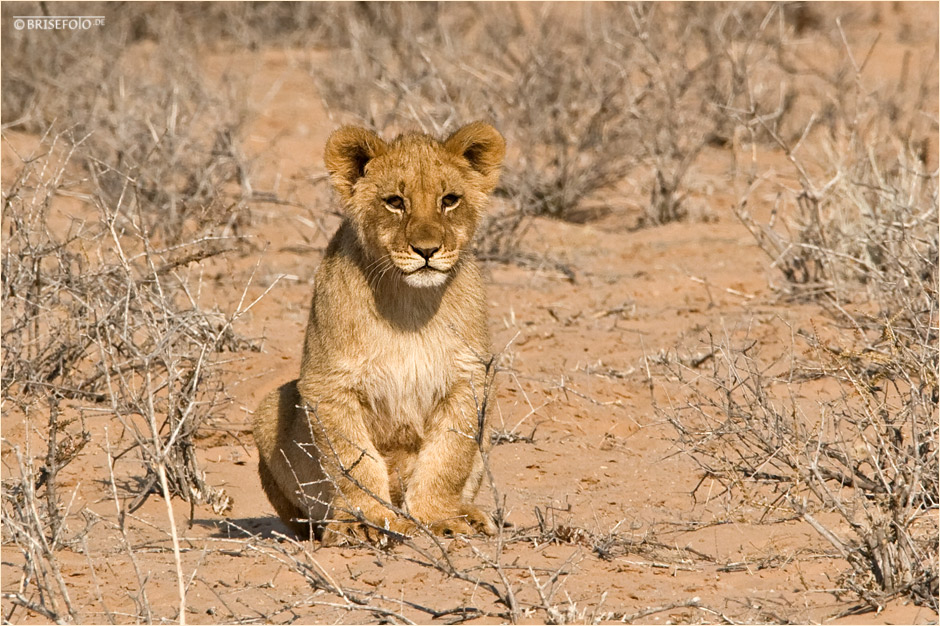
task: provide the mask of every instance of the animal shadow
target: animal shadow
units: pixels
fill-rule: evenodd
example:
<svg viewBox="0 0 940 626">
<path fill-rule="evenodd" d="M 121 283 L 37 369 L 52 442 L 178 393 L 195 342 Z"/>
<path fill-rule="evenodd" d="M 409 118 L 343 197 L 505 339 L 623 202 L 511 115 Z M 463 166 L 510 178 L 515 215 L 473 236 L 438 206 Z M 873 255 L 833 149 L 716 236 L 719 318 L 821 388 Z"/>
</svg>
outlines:
<svg viewBox="0 0 940 626">
<path fill-rule="evenodd" d="M 292 538 L 295 534 L 275 515 L 261 517 L 230 518 L 193 519 L 192 523 L 201 527 L 215 530 L 211 537 L 222 539 L 246 539 L 250 538 L 279 539 L 278 535 L 285 535 Z"/>
</svg>

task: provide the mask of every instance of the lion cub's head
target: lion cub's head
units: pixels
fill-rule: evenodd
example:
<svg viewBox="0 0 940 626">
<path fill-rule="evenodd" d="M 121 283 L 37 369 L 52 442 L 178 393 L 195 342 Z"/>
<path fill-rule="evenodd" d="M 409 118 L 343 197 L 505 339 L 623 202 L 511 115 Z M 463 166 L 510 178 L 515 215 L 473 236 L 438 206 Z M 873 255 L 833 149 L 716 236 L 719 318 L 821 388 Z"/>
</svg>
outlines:
<svg viewBox="0 0 940 626">
<path fill-rule="evenodd" d="M 488 195 L 498 182 L 499 170 L 505 151 L 504 139 L 491 125 L 476 121 L 461 128 L 442 142 L 423 134 L 405 134 L 388 143 L 371 131 L 347 125 L 333 132 L 326 145 L 325 162 L 334 187 L 341 197 L 364 249 L 379 271 L 396 268 L 411 287 L 431 287 L 443 284 L 475 230 L 484 210 Z"/>
</svg>

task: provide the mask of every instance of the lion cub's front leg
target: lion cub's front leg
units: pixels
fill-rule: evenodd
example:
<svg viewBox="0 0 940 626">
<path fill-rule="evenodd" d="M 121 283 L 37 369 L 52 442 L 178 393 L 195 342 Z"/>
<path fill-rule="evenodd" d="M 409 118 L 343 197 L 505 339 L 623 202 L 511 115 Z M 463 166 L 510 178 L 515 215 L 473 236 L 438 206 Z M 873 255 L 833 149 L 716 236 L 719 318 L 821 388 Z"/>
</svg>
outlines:
<svg viewBox="0 0 940 626">
<path fill-rule="evenodd" d="M 479 485 L 482 463 L 480 447 L 477 442 L 478 430 L 476 406 L 470 384 L 463 384 L 453 390 L 438 406 L 427 422 L 430 428 L 408 485 L 405 497 L 405 506 L 413 517 L 426 524 L 437 534 L 448 536 L 480 532 L 490 535 L 495 534 L 495 526 L 489 516 L 472 502 Z M 468 482 L 474 487 L 467 490 Z"/>
<path fill-rule="evenodd" d="M 327 399 L 314 403 L 308 402 L 308 412 L 322 468 L 335 487 L 330 509 L 331 521 L 324 528 L 323 541 L 327 545 L 341 543 L 350 539 L 374 541 L 379 533 L 374 527 L 402 533 L 404 526 L 384 504 L 391 501 L 388 478 L 388 470 L 384 459 L 374 446 L 364 420 L 365 414 L 354 392 L 340 393 L 333 391 Z"/>
</svg>

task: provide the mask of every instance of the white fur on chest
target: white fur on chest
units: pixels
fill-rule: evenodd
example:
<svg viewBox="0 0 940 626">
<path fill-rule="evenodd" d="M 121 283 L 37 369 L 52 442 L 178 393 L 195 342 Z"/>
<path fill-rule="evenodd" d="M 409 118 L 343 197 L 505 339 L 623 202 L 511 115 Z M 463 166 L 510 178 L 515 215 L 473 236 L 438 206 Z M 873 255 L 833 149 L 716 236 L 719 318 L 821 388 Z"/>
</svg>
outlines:
<svg viewBox="0 0 940 626">
<path fill-rule="evenodd" d="M 454 336 L 443 333 L 390 333 L 375 342 L 370 348 L 370 357 L 358 363 L 358 390 L 372 412 L 383 418 L 380 422 L 386 424 L 393 430 L 409 427 L 419 439 L 423 438 L 427 419 L 456 383 L 470 378 L 475 361 L 471 351 Z"/>
</svg>

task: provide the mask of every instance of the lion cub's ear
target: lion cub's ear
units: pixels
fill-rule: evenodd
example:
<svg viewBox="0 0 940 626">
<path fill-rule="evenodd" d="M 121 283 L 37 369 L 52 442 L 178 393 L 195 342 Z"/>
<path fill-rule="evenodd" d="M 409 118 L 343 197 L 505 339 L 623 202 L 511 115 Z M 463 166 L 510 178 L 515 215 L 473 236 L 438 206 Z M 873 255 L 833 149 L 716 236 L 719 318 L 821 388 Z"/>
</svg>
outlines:
<svg viewBox="0 0 940 626">
<path fill-rule="evenodd" d="M 364 175 L 366 163 L 387 151 L 387 145 L 377 134 L 364 128 L 352 126 L 343 126 L 333 132 L 327 141 L 324 156 L 325 165 L 330 174 L 332 184 L 344 200 L 348 200 L 352 196 L 354 183 Z"/>
<path fill-rule="evenodd" d="M 466 125 L 454 132 L 444 143 L 445 149 L 454 154 L 467 160 L 471 168 L 482 174 L 487 187 L 486 191 L 491 192 L 498 182 L 499 169 L 505 154 L 505 140 L 497 130 L 487 123 L 478 121 Z"/>
</svg>

